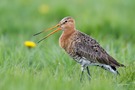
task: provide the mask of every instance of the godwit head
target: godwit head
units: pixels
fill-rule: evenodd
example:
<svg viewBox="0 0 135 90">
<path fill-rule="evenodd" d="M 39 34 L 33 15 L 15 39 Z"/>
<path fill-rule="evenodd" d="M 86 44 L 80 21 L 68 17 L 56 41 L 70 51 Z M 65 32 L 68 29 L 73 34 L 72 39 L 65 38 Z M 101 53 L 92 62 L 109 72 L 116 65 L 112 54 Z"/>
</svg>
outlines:
<svg viewBox="0 0 135 90">
<path fill-rule="evenodd" d="M 74 31 L 75 29 L 75 21 L 72 17 L 68 16 L 68 17 L 63 18 L 58 24 L 52 27 L 47 29 L 48 30 L 44 30 L 38 33 L 34 34 L 34 36 L 35 36 L 44 32 L 55 29 L 56 27 L 57 29 L 53 31 L 46 36 L 42 39 L 38 41 L 38 43 L 42 41 L 51 35 L 61 30 L 65 31 L 63 32 L 67 32 Z M 71 31 L 69 31 L 69 30 L 70 30 Z"/>
<path fill-rule="evenodd" d="M 71 17 L 66 17 L 62 19 L 59 23 L 60 27 L 63 31 L 68 30 L 76 29 L 75 28 L 75 20 Z"/>
</svg>

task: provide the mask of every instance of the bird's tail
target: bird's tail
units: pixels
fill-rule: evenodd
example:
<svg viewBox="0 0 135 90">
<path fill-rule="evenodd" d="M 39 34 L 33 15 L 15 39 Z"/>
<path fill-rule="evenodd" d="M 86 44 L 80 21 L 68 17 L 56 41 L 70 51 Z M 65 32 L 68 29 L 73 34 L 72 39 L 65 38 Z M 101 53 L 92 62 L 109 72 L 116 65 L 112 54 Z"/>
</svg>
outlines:
<svg viewBox="0 0 135 90">
<path fill-rule="evenodd" d="M 114 59 L 114 58 L 110 56 L 109 59 L 109 60 L 111 64 L 111 66 L 118 67 L 125 67 L 125 65 L 123 64 L 121 64 Z"/>
<path fill-rule="evenodd" d="M 101 65 L 101 69 L 102 68 L 113 73 L 117 75 L 120 75 L 116 68 L 116 67 L 108 65 Z"/>
</svg>

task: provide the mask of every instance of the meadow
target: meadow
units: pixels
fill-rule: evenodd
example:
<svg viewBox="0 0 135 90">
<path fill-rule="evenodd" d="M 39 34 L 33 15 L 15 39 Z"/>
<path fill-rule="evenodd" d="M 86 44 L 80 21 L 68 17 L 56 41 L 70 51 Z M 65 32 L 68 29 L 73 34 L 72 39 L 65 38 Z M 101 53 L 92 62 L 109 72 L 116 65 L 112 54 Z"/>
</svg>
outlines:
<svg viewBox="0 0 135 90">
<path fill-rule="evenodd" d="M 0 90 L 134 90 L 135 88 L 135 34 L 135 0 L 61 0 L 57 1 L 55 0 L 1 0 L 0 3 Z M 76 28 L 81 31 L 91 36 L 97 40 L 105 50 L 119 62 L 125 65 L 125 68 L 119 68 L 120 75 L 116 76 L 113 74 L 98 67 L 90 66 L 90 70 L 92 77 L 91 81 L 88 80 L 87 76 L 85 76 L 83 82 L 80 82 L 80 76 L 81 72 L 80 65 L 78 64 L 64 52 L 64 50 L 59 47 L 58 39 L 62 31 L 59 32 L 51 36 L 39 44 L 34 48 L 28 49 L 23 43 L 28 40 L 36 42 L 42 38 L 49 33 L 49 31 L 33 38 L 33 34 L 48 28 L 55 25 L 65 16 L 72 16 L 76 21 Z"/>
</svg>

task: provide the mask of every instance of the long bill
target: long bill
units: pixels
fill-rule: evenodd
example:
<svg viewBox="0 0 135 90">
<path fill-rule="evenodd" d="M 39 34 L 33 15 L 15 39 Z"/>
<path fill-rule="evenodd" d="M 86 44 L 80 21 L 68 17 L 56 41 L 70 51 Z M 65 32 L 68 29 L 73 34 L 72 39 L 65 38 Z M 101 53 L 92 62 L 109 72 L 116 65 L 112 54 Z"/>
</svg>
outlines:
<svg viewBox="0 0 135 90">
<path fill-rule="evenodd" d="M 38 41 L 38 43 L 42 41 L 51 35 L 61 30 L 61 28 L 57 28 L 57 29 L 50 33 L 42 39 Z"/>
<path fill-rule="evenodd" d="M 52 30 L 57 27 L 61 25 L 59 24 L 58 24 L 53 27 L 49 28 L 46 30 L 44 30 L 33 35 L 34 36 L 35 36 L 47 31 Z"/>
</svg>

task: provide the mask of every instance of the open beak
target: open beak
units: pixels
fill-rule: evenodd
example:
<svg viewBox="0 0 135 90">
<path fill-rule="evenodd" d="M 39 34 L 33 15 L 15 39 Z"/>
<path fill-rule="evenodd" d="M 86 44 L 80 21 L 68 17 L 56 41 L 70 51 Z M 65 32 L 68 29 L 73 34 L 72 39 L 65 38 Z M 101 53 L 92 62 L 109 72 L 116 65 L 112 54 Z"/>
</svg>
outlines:
<svg viewBox="0 0 135 90">
<path fill-rule="evenodd" d="M 57 28 L 57 29 L 51 32 L 52 32 L 45 36 L 45 37 L 38 41 L 38 43 L 42 41 L 51 35 L 61 30 L 61 28 L 59 28 L 60 24 L 55 25 L 54 27 L 49 28 L 46 30 L 41 31 L 41 32 L 37 33 L 32 36 L 35 36 L 40 34 L 44 32 L 46 32 L 55 28 Z M 58 27 L 58 28 L 57 27 Z"/>
</svg>

